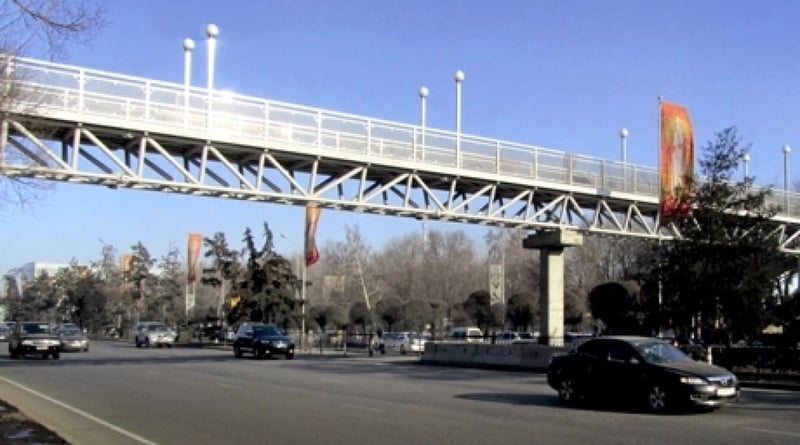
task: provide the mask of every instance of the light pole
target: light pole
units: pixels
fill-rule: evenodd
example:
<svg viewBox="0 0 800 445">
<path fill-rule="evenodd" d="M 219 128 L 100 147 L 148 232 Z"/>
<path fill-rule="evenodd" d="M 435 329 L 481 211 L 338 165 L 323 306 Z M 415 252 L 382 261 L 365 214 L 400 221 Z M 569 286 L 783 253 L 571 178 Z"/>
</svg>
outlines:
<svg viewBox="0 0 800 445">
<path fill-rule="evenodd" d="M 622 128 L 619 133 L 620 137 L 621 163 L 622 161 L 622 180 L 623 190 L 627 189 L 626 188 L 627 178 L 627 170 L 626 166 L 627 162 L 627 143 L 628 131 L 626 128 Z"/>
<path fill-rule="evenodd" d="M 791 149 L 789 145 L 785 145 L 783 148 L 784 158 L 784 187 L 785 197 L 786 215 L 788 216 L 790 213 L 789 204 L 790 206 L 789 187 L 789 156 Z"/>
<path fill-rule="evenodd" d="M 426 159 L 425 158 L 425 143 L 426 121 L 426 99 L 429 92 L 426 86 L 422 86 L 419 90 L 419 95 L 421 103 L 421 117 L 420 115 L 421 123 L 420 121 L 421 129 L 421 140 L 422 160 Z"/>
<path fill-rule="evenodd" d="M 746 181 L 749 175 L 749 165 L 750 157 L 749 153 L 745 152 L 743 156 L 744 181 L 745 180 Z"/>
<path fill-rule="evenodd" d="M 620 137 L 621 161 L 623 164 L 627 163 L 627 138 L 629 134 L 628 130 L 626 128 L 622 128 L 619 133 Z"/>
<path fill-rule="evenodd" d="M 306 266 L 305 253 L 301 248 L 299 264 L 301 268 L 301 293 L 300 297 L 301 301 L 301 326 L 300 347 L 302 351 L 305 343 L 304 339 L 306 335 L 305 310 L 306 298 L 307 264 Z M 280 237 L 294 244 L 294 242 L 284 234 L 280 234 Z"/>
<path fill-rule="evenodd" d="M 207 130 L 210 129 L 210 125 L 212 105 L 212 94 L 214 82 L 214 68 L 217 38 L 219 31 L 218 27 L 212 23 L 206 26 L 207 44 L 207 113 Z"/>
<path fill-rule="evenodd" d="M 463 71 L 457 70 L 454 75 L 454 77 L 456 84 L 456 168 L 460 167 L 461 162 L 461 97 L 462 83 L 465 77 Z"/>
<path fill-rule="evenodd" d="M 208 57 L 207 64 L 207 85 L 209 93 L 213 90 L 214 80 L 214 68 L 216 48 L 216 39 L 219 34 L 219 28 L 214 24 L 209 24 L 206 28 Z"/>
<path fill-rule="evenodd" d="M 191 68 L 192 52 L 195 47 L 194 41 L 190 38 L 186 38 L 183 40 L 184 58 L 184 117 L 185 125 L 189 124 L 188 123 L 189 93 L 191 82 Z"/>
</svg>

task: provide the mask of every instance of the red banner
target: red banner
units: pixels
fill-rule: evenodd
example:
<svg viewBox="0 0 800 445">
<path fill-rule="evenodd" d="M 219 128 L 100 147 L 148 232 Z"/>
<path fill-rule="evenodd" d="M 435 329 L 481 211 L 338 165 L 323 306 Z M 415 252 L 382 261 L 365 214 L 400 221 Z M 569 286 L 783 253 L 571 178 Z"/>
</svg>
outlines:
<svg viewBox="0 0 800 445">
<path fill-rule="evenodd" d="M 660 189 L 660 220 L 662 225 L 673 222 L 680 217 L 690 214 L 692 202 L 692 181 L 694 174 L 694 145 L 692 125 L 686 107 L 662 101 L 660 105 L 660 140 L 659 163 Z"/>
<path fill-rule="evenodd" d="M 196 274 L 200 251 L 202 243 L 202 235 L 197 233 L 190 233 L 188 238 L 187 263 L 187 284 L 193 284 L 197 279 L 197 274 Z"/>
<path fill-rule="evenodd" d="M 316 245 L 316 232 L 321 210 L 321 208 L 314 204 L 308 204 L 306 207 L 305 219 L 305 243 L 304 250 L 306 265 L 308 267 L 314 264 L 319 260 L 320 254 Z"/>
</svg>

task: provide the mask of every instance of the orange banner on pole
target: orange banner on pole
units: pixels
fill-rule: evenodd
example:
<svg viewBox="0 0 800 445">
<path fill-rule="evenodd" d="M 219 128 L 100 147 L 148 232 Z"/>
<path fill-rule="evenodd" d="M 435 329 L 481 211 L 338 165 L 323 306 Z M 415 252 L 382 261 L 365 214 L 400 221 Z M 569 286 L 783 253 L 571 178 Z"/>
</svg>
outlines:
<svg viewBox="0 0 800 445">
<path fill-rule="evenodd" d="M 191 284 L 195 282 L 197 278 L 197 268 L 202 242 L 202 235 L 197 233 L 190 233 L 188 238 L 187 263 L 187 284 Z"/>
<path fill-rule="evenodd" d="M 305 244 L 304 249 L 306 268 L 316 263 L 321 257 L 316 245 L 316 233 L 321 210 L 321 208 L 314 204 L 309 204 L 306 206 L 305 219 Z"/>
<path fill-rule="evenodd" d="M 122 255 L 121 262 L 121 266 L 123 286 L 123 291 L 127 291 L 131 289 L 132 285 L 132 277 L 133 257 L 132 253 L 126 253 Z"/>
<path fill-rule="evenodd" d="M 673 222 L 677 219 L 690 213 L 692 204 L 694 168 L 694 142 L 692 125 L 686 108 L 676 104 L 660 101 L 660 137 L 659 160 L 660 194 L 660 220 L 662 225 Z"/>
</svg>

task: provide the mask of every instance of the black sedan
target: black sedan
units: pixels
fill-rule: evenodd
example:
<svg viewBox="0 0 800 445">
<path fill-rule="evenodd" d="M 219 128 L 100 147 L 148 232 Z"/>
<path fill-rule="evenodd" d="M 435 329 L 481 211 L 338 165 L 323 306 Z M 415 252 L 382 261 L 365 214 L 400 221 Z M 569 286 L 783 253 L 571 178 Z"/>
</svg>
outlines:
<svg viewBox="0 0 800 445">
<path fill-rule="evenodd" d="M 270 358 L 274 355 L 283 355 L 288 359 L 294 358 L 294 343 L 292 338 L 286 335 L 284 331 L 275 324 L 255 323 L 246 323 L 239 327 L 234 340 L 233 347 L 234 356 L 238 358 L 242 356 L 244 352 L 251 352 L 255 358 Z"/>
<path fill-rule="evenodd" d="M 654 412 L 662 412 L 675 408 L 692 405 L 709 408 L 716 408 L 739 399 L 739 384 L 734 374 L 722 368 L 694 360 L 669 343 L 652 338 L 642 337 L 601 337 L 588 340 L 567 353 L 553 354 L 548 367 L 548 384 L 558 391 L 559 398 L 564 402 L 571 403 L 586 399 L 624 400 L 641 403 Z"/>
<path fill-rule="evenodd" d="M 60 359 L 60 339 L 55 333 L 50 324 L 46 322 L 36 322 L 24 321 L 16 323 L 12 330 L 8 340 L 8 349 L 10 357 L 13 359 L 28 355 L 38 355 L 45 359 L 50 356 L 54 359 Z"/>
</svg>

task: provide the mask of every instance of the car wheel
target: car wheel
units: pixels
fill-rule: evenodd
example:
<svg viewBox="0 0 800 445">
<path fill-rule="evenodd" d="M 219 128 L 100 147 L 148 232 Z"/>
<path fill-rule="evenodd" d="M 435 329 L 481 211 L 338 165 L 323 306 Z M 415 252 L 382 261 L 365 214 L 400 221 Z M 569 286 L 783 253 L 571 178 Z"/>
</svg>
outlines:
<svg viewBox="0 0 800 445">
<path fill-rule="evenodd" d="M 46 352 L 42 354 L 42 359 L 47 359 L 49 357 L 49 353 Z"/>
<path fill-rule="evenodd" d="M 13 348 L 9 343 L 9 352 L 10 358 L 15 359 L 17 359 L 19 356 L 15 348 Z"/>
<path fill-rule="evenodd" d="M 285 358 L 289 360 L 293 359 L 294 357 L 294 352 L 288 352 L 285 354 Z"/>
<path fill-rule="evenodd" d="M 60 357 L 60 352 L 57 351 L 52 353 L 52 358 L 56 360 L 58 360 Z"/>
<path fill-rule="evenodd" d="M 150 343 L 149 338 L 145 338 L 144 345 L 144 347 L 149 348 L 150 348 Z"/>
<path fill-rule="evenodd" d="M 234 345 L 233 349 L 234 357 L 237 358 L 241 358 L 242 356 L 242 352 L 239 346 L 238 345 Z"/>
<path fill-rule="evenodd" d="M 665 412 L 669 408 L 668 400 L 668 396 L 667 392 L 663 386 L 655 384 L 650 387 L 648 393 L 647 402 L 650 410 L 655 413 Z"/>
<path fill-rule="evenodd" d="M 401 345 L 400 348 L 400 354 L 402 355 L 406 355 L 407 353 L 405 346 Z"/>
<path fill-rule="evenodd" d="M 173 345 L 170 343 L 166 344 L 167 347 L 171 349 Z"/>
<path fill-rule="evenodd" d="M 141 348 L 142 347 L 142 343 L 141 343 L 138 338 L 139 337 L 135 338 L 135 344 L 137 348 Z"/>
<path fill-rule="evenodd" d="M 579 394 L 576 389 L 574 380 L 568 376 L 564 376 L 560 381 L 558 391 L 558 395 L 561 402 L 568 403 L 575 403 L 579 398 Z"/>
<path fill-rule="evenodd" d="M 83 352 L 87 352 L 89 351 L 89 347 L 88 346 L 84 348 Z"/>
</svg>

